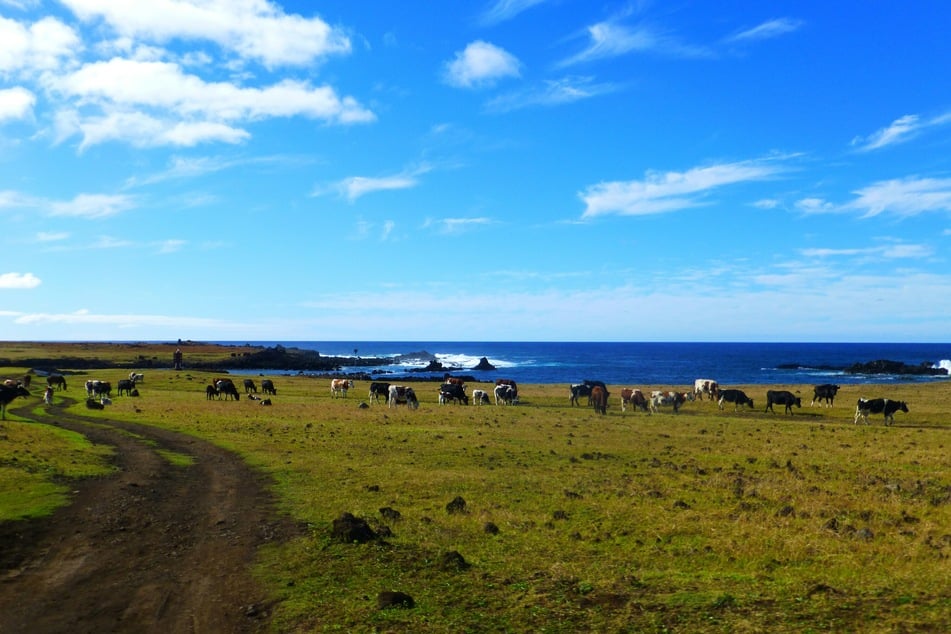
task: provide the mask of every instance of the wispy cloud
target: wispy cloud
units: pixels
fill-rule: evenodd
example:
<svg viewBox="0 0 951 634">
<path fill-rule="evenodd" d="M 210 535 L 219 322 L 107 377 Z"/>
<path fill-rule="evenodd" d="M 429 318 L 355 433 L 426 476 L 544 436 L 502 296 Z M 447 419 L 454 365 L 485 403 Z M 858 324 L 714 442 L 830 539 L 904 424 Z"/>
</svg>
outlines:
<svg viewBox="0 0 951 634">
<path fill-rule="evenodd" d="M 795 31 L 802 27 L 804 23 L 800 20 L 788 18 L 779 18 L 764 22 L 754 27 L 739 32 L 727 38 L 727 42 L 745 42 L 770 39 L 784 35 Z"/>
<path fill-rule="evenodd" d="M 481 15 L 479 20 L 482 25 L 493 25 L 513 18 L 522 12 L 537 5 L 542 4 L 549 0 L 497 0 Z"/>
<path fill-rule="evenodd" d="M 569 76 L 558 80 L 547 80 L 528 89 L 501 95 L 489 100 L 486 104 L 486 110 L 493 112 L 507 112 L 530 107 L 546 107 L 566 104 L 615 92 L 620 88 L 616 84 L 608 83 L 596 83 L 592 77 Z"/>
<path fill-rule="evenodd" d="M 808 258 L 821 258 L 862 257 L 877 260 L 881 258 L 890 259 L 923 259 L 931 257 L 934 253 L 933 246 L 918 244 L 899 243 L 871 247 L 853 248 L 813 248 L 801 249 L 799 253 Z"/>
<path fill-rule="evenodd" d="M 54 202 L 50 203 L 50 214 L 56 216 L 67 216 L 94 219 L 110 217 L 135 208 L 136 204 L 135 199 L 129 196 L 123 195 L 79 194 L 70 201 Z"/>
<path fill-rule="evenodd" d="M 684 172 L 648 172 L 644 180 L 614 181 L 590 186 L 578 195 L 585 204 L 583 219 L 612 214 L 623 215 L 646 215 L 663 213 L 696 207 L 707 203 L 706 196 L 711 192 L 723 187 L 742 183 L 766 180 L 775 177 L 784 171 L 784 167 L 774 160 L 754 160 L 692 168 Z"/>
<path fill-rule="evenodd" d="M 877 182 L 853 192 L 856 197 L 849 202 L 838 204 L 816 197 L 805 198 L 796 202 L 796 206 L 800 211 L 811 214 L 828 213 L 849 213 L 860 212 L 865 219 L 887 213 L 901 217 L 909 217 L 930 212 L 951 212 L 951 179 L 908 177 Z"/>
<path fill-rule="evenodd" d="M 143 327 L 222 328 L 226 328 L 229 324 L 221 320 L 196 317 L 160 315 L 120 314 L 99 314 L 86 309 L 82 309 L 69 313 L 17 313 L 12 322 L 23 325 L 51 324 L 90 325 L 112 325 L 120 328 Z"/>
<path fill-rule="evenodd" d="M 31 289 L 41 285 L 41 280 L 32 273 L 9 272 L 0 274 L 0 289 Z"/>
<path fill-rule="evenodd" d="M 918 114 L 905 115 L 897 119 L 887 126 L 865 137 L 857 136 L 851 141 L 851 145 L 863 152 L 875 150 L 909 141 L 928 129 L 951 123 L 951 112 L 923 120 Z"/>
<path fill-rule="evenodd" d="M 424 164 L 397 174 L 379 177 L 351 176 L 332 184 L 315 188 L 311 195 L 318 196 L 334 192 L 352 202 L 365 195 L 380 191 L 407 189 L 415 187 L 420 183 L 418 177 L 430 171 L 432 167 L 428 164 Z"/>
<path fill-rule="evenodd" d="M 478 88 L 494 85 L 498 80 L 508 77 L 518 77 L 520 73 L 520 63 L 517 58 L 503 49 L 490 43 L 479 40 L 468 44 L 465 49 L 457 53 L 453 59 L 445 63 L 443 70 L 443 79 L 448 85 L 464 88 Z"/>
<path fill-rule="evenodd" d="M 439 233 L 446 234 L 459 234 L 477 227 L 482 227 L 494 224 L 494 222 L 491 218 L 483 217 L 475 217 L 473 218 L 455 218 L 427 219 L 424 224 L 424 228 L 435 228 Z"/>
<path fill-rule="evenodd" d="M 710 55 L 709 51 L 705 48 L 686 44 L 671 36 L 644 25 L 630 26 L 615 20 L 608 20 L 588 26 L 585 31 L 587 46 L 581 51 L 559 62 L 556 67 L 562 68 L 603 59 L 608 59 L 636 52 L 649 52 L 678 57 L 700 57 Z"/>
</svg>

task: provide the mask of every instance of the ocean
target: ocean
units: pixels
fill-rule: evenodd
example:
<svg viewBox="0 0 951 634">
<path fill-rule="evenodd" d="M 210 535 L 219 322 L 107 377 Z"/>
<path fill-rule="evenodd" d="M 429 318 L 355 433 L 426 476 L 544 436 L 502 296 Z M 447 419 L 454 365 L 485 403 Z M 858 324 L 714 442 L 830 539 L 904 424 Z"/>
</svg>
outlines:
<svg viewBox="0 0 951 634">
<path fill-rule="evenodd" d="M 827 383 L 850 384 L 950 380 L 947 375 L 941 377 L 845 374 L 841 369 L 854 364 L 882 360 L 896 361 L 911 365 L 926 364 L 951 371 L 951 344 L 859 343 L 660 343 L 502 342 L 258 341 L 221 341 L 216 344 L 280 346 L 318 351 L 323 356 L 363 357 L 399 359 L 399 363 L 370 367 L 342 367 L 340 372 L 381 372 L 381 379 L 412 375 L 434 358 L 452 372 L 491 382 L 498 378 L 511 378 L 520 383 L 567 384 L 592 379 L 615 385 L 692 385 L 696 378 L 711 378 L 722 385 L 759 384 L 814 384 Z M 482 372 L 471 370 L 484 356 L 497 370 Z M 257 370 L 252 373 L 287 373 L 279 369 L 273 371 Z"/>
</svg>

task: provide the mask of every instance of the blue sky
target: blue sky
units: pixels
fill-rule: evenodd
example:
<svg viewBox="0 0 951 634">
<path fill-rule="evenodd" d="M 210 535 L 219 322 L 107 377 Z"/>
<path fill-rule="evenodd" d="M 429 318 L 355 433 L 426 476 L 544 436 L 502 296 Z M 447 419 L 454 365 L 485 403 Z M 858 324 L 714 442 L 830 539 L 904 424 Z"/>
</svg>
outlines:
<svg viewBox="0 0 951 634">
<path fill-rule="evenodd" d="M 279 2 L 267 0 L 0 0 L 0 340 L 290 340 L 949 341 L 951 221 L 951 6 L 943 2 L 591 2 L 579 0 L 483 0 L 468 2 Z"/>
</svg>

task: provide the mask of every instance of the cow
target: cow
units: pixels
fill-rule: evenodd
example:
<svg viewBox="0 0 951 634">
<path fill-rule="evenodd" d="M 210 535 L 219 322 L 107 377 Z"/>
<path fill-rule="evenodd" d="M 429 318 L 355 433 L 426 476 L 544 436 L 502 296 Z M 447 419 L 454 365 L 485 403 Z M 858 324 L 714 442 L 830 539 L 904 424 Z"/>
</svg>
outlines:
<svg viewBox="0 0 951 634">
<path fill-rule="evenodd" d="M 764 412 L 769 411 L 774 413 L 773 406 L 775 404 L 785 405 L 784 413 L 791 414 L 793 406 L 801 409 L 801 398 L 796 396 L 791 392 L 783 390 L 767 390 L 767 405 Z"/>
<path fill-rule="evenodd" d="M 608 399 L 609 394 L 607 390 L 599 385 L 594 385 L 591 390 L 590 400 L 595 412 L 604 415 L 606 414 Z"/>
<path fill-rule="evenodd" d="M 353 387 L 353 381 L 348 379 L 332 379 L 331 384 L 331 394 L 335 399 L 340 393 L 346 399 L 348 389 Z"/>
<path fill-rule="evenodd" d="M 94 380 L 90 379 L 85 382 L 85 386 L 87 397 L 91 397 L 95 392 L 101 382 L 98 380 Z"/>
<path fill-rule="evenodd" d="M 253 379 L 247 379 L 247 378 L 243 380 L 243 384 L 246 394 L 257 393 L 258 389 Z"/>
<path fill-rule="evenodd" d="M 695 379 L 694 395 L 697 400 L 703 400 L 704 394 L 708 395 L 710 400 L 717 400 L 719 391 L 719 387 L 717 381 L 710 379 Z"/>
<path fill-rule="evenodd" d="M 734 404 L 734 410 L 735 412 L 740 405 L 748 405 L 750 409 L 754 409 L 753 400 L 746 395 L 742 390 L 734 389 L 728 389 L 724 390 L 720 390 L 720 396 L 718 400 L 718 405 L 721 410 L 724 409 L 724 404 L 725 402 Z"/>
<path fill-rule="evenodd" d="M 475 389 L 472 394 L 473 404 L 476 405 L 486 405 L 490 403 L 488 394 L 485 390 L 479 389 Z"/>
<path fill-rule="evenodd" d="M 388 399 L 389 390 L 390 384 L 385 382 L 372 382 L 369 390 L 368 399 L 372 401 L 379 402 L 380 397 L 383 397 L 384 401 Z"/>
<path fill-rule="evenodd" d="M 446 383 L 440 386 L 440 403 L 447 403 L 454 400 L 462 404 L 469 405 L 469 399 L 465 392 L 464 385 L 457 383 Z"/>
<path fill-rule="evenodd" d="M 368 400 L 379 402 L 381 396 L 385 402 L 388 398 L 390 383 L 382 382 L 371 382 L 368 396 Z"/>
<path fill-rule="evenodd" d="M 52 405 L 53 395 L 53 390 L 51 386 L 47 386 L 44 393 L 44 403 L 47 405 Z"/>
<path fill-rule="evenodd" d="M 412 387 L 392 385 L 389 387 L 388 402 L 388 407 L 392 408 L 404 403 L 408 408 L 417 409 L 419 405 L 418 400 Z"/>
<path fill-rule="evenodd" d="M 137 373 L 133 371 L 129 375 L 129 380 L 135 383 L 140 383 L 144 382 L 144 373 Z"/>
<path fill-rule="evenodd" d="M 5 416 L 6 406 L 17 397 L 28 397 L 32 395 L 21 383 L 14 386 L 0 385 L 0 419 L 5 420 Z M 47 390 L 51 391 L 52 387 L 48 386 Z"/>
<path fill-rule="evenodd" d="M 885 398 L 869 399 L 858 398 L 854 422 L 858 424 L 860 417 L 867 426 L 869 415 L 882 413 L 884 417 L 884 424 L 887 426 L 894 423 L 894 413 L 900 411 L 908 414 L 909 410 L 905 401 L 898 401 Z"/>
<path fill-rule="evenodd" d="M 581 397 L 588 397 L 590 400 L 591 391 L 591 387 L 583 383 L 581 384 L 573 384 L 569 386 L 570 405 L 573 406 L 580 404 Z"/>
<path fill-rule="evenodd" d="M 261 382 L 261 389 L 264 394 L 276 395 L 276 389 L 271 379 L 263 379 Z"/>
<path fill-rule="evenodd" d="M 135 384 L 134 381 L 127 379 L 120 379 L 117 384 L 117 393 L 120 397 L 124 391 L 127 395 L 131 396 L 131 392 L 134 388 Z"/>
<path fill-rule="evenodd" d="M 59 374 L 52 374 L 47 377 L 47 385 L 50 387 L 66 390 L 67 388 L 65 377 Z"/>
<path fill-rule="evenodd" d="M 648 401 L 640 389 L 623 388 L 621 391 L 621 408 L 622 412 L 626 411 L 628 405 L 641 409 L 643 411 L 650 413 Z"/>
<path fill-rule="evenodd" d="M 206 400 L 213 400 L 220 397 L 218 391 L 214 385 L 207 385 L 205 389 L 206 395 Z"/>
<path fill-rule="evenodd" d="M 87 409 L 104 410 L 105 406 L 102 402 L 96 401 L 87 397 L 86 404 Z"/>
<path fill-rule="evenodd" d="M 502 384 L 496 386 L 494 389 L 495 405 L 511 405 L 516 403 L 517 399 L 515 389 L 510 385 Z"/>
<path fill-rule="evenodd" d="M 656 413 L 661 406 L 672 406 L 674 413 L 679 412 L 679 408 L 687 401 L 687 393 L 682 392 L 664 391 L 652 391 L 650 401 L 650 408 L 652 412 Z"/>
<path fill-rule="evenodd" d="M 518 398 L 518 389 L 516 381 L 512 379 L 500 378 L 495 381 L 495 386 L 502 385 L 508 385 L 512 387 L 514 394 L 514 398 Z"/>
<path fill-rule="evenodd" d="M 220 379 L 215 382 L 215 387 L 220 395 L 224 395 L 224 400 L 228 400 L 229 397 L 236 401 L 240 401 L 240 395 L 236 387 L 231 379 Z"/>
<path fill-rule="evenodd" d="M 96 381 L 93 392 L 95 396 L 104 397 L 111 397 L 112 386 L 110 381 Z"/>
<path fill-rule="evenodd" d="M 465 379 L 458 377 L 453 377 L 448 374 L 444 374 L 444 384 L 450 384 L 462 386 L 464 389 L 465 385 Z"/>
<path fill-rule="evenodd" d="M 814 395 L 810 406 L 814 406 L 817 401 L 821 404 L 824 400 L 827 407 L 832 407 L 837 392 L 840 388 L 840 386 L 833 384 L 822 384 L 814 387 Z"/>
</svg>

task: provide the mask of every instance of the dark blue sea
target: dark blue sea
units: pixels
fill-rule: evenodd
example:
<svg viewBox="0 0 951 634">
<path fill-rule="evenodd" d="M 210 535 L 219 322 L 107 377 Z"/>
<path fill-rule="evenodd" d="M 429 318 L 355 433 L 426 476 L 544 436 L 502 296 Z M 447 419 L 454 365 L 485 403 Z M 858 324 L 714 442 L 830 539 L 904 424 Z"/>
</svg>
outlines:
<svg viewBox="0 0 951 634">
<path fill-rule="evenodd" d="M 845 374 L 843 369 L 853 364 L 882 360 L 896 361 L 911 365 L 925 364 L 951 370 L 951 343 L 928 344 L 810 343 L 687 343 L 474 342 L 268 341 L 233 342 L 217 342 L 232 345 L 248 344 L 314 350 L 325 356 L 364 357 L 396 359 L 397 363 L 371 367 L 340 368 L 342 372 L 369 372 L 375 370 L 393 378 L 415 374 L 434 358 L 451 371 L 489 381 L 499 378 L 511 378 L 521 383 L 566 384 L 594 379 L 617 385 L 691 385 L 696 378 L 711 378 L 722 384 L 807 384 L 830 383 L 846 384 L 948 380 L 948 376 L 933 377 Z M 497 370 L 482 372 L 471 370 L 484 356 Z"/>
</svg>

